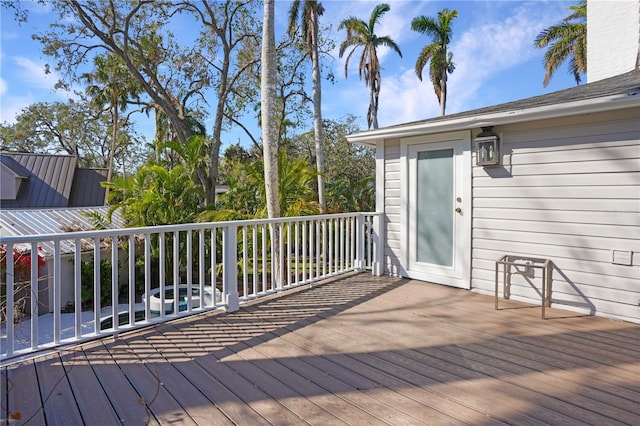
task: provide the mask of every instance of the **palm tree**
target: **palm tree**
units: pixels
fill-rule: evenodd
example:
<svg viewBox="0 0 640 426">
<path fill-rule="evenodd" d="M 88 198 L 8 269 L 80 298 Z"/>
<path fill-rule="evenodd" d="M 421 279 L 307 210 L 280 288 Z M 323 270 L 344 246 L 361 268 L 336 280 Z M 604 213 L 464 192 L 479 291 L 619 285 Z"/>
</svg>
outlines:
<svg viewBox="0 0 640 426">
<path fill-rule="evenodd" d="M 326 209 L 325 190 L 324 163 L 323 131 L 321 108 L 321 81 L 319 57 L 318 36 L 319 30 L 318 17 L 322 15 L 324 11 L 323 6 L 316 0 L 305 0 L 301 11 L 300 0 L 293 0 L 289 14 L 289 25 L 288 30 L 289 34 L 293 36 L 296 31 L 296 24 L 300 11 L 301 13 L 301 33 L 311 58 L 312 66 L 312 92 L 314 112 L 314 136 L 316 155 L 317 183 L 318 183 L 318 199 L 322 214 Z"/>
<path fill-rule="evenodd" d="M 415 70 L 418 77 L 422 82 L 422 73 L 427 62 L 430 62 L 430 67 L 429 76 L 433 84 L 435 92 L 439 102 L 441 115 L 444 117 L 445 113 L 447 94 L 447 74 L 451 74 L 455 67 L 452 61 L 453 53 L 446 51 L 451 40 L 452 29 L 451 23 L 458 15 L 456 10 L 450 10 L 446 8 L 438 12 L 437 21 L 431 17 L 421 16 L 414 18 L 411 25 L 412 30 L 416 31 L 428 36 L 432 39 L 432 43 L 427 45 L 423 48 L 416 61 Z"/>
<path fill-rule="evenodd" d="M 276 67 L 274 22 L 275 0 L 264 0 L 264 7 L 263 32 L 261 55 L 261 116 L 265 185 L 267 210 L 269 218 L 280 217 L 278 189 L 278 141 L 276 125 Z"/>
<path fill-rule="evenodd" d="M 112 117 L 112 136 L 107 175 L 107 181 L 111 181 L 113 175 L 114 159 L 117 143 L 117 136 L 119 125 L 119 113 L 126 111 L 129 101 L 138 98 L 142 90 L 140 86 L 131 76 L 128 70 L 119 58 L 114 55 L 99 55 L 94 58 L 95 69 L 93 73 L 87 73 L 82 76 L 90 85 L 86 89 L 86 93 L 92 98 L 91 103 L 102 110 L 107 105 Z M 110 188 L 106 186 L 105 195 L 105 201 L 108 196 Z"/>
<path fill-rule="evenodd" d="M 587 29 L 586 25 L 587 11 L 587 0 L 580 0 L 579 5 L 574 5 L 569 8 L 573 12 L 563 19 L 562 23 L 544 29 L 535 39 L 534 46 L 538 48 L 544 48 L 549 46 L 544 55 L 544 63 L 546 71 L 543 86 L 547 86 L 552 76 L 559 66 L 568 58 L 570 58 L 569 66 L 570 70 L 574 77 L 577 84 L 581 83 L 581 73 L 587 73 Z"/>
<path fill-rule="evenodd" d="M 356 17 L 350 17 L 342 21 L 339 25 L 338 30 L 344 29 L 348 32 L 346 39 L 340 44 L 339 57 L 343 56 L 347 48 L 353 47 L 347 56 L 345 64 L 345 76 L 347 76 L 349 61 L 359 47 L 363 48 L 359 66 L 359 76 L 365 80 L 365 85 L 370 89 L 370 100 L 367 120 L 369 128 L 378 128 L 377 114 L 381 80 L 381 68 L 376 49 L 380 46 L 389 47 L 402 57 L 402 53 L 396 43 L 388 36 L 377 36 L 374 31 L 375 25 L 390 8 L 389 4 L 380 4 L 374 7 L 368 23 Z"/>
</svg>

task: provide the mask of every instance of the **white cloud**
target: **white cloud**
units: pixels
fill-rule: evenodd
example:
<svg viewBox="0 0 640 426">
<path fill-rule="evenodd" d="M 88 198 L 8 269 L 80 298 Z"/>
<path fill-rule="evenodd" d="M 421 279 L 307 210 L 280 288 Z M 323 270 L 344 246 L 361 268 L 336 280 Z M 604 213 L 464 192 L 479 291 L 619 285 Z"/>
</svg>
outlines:
<svg viewBox="0 0 640 426">
<path fill-rule="evenodd" d="M 400 76 L 385 77 L 383 74 L 379 104 L 378 118 L 380 127 L 421 120 L 439 115 L 439 105 L 433 90 L 431 82 L 427 79 L 420 82 L 415 74 L 414 69 L 404 71 Z"/>
<path fill-rule="evenodd" d="M 7 84 L 5 80 L 1 78 L 0 79 L 0 95 L 4 95 L 6 93 L 7 89 Z"/>
<path fill-rule="evenodd" d="M 533 47 L 533 41 L 541 29 L 556 22 L 560 8 L 541 8 L 534 3 L 526 3 L 515 9 L 507 16 L 502 15 L 502 19 L 489 23 L 485 20 L 469 27 L 465 31 L 455 37 L 450 50 L 454 52 L 454 61 L 456 68 L 449 80 L 449 94 L 447 102 L 447 113 L 453 113 L 475 108 L 474 101 L 488 80 L 530 61 L 541 53 Z M 432 84 L 426 75 L 421 83 L 417 77 L 413 68 L 413 59 L 405 54 L 404 67 L 397 67 L 394 74 L 383 70 L 378 118 L 380 127 L 437 117 L 440 113 L 438 101 L 435 95 Z M 357 113 L 365 118 L 368 101 L 368 97 L 357 97 L 358 104 L 350 99 L 349 105 L 362 105 L 363 111 Z M 422 12 L 410 14 L 405 10 L 403 16 L 416 16 Z M 368 91 L 362 86 L 363 93 L 368 96 Z"/>
<path fill-rule="evenodd" d="M 58 77 L 55 72 L 45 73 L 45 63 L 38 63 L 26 57 L 19 56 L 15 56 L 11 58 L 23 71 L 21 74 L 21 80 L 29 87 L 41 89 L 53 89 L 58 79 Z"/>
<path fill-rule="evenodd" d="M 4 96 L 3 94 L 0 104 L 0 123 L 7 123 L 12 124 L 16 122 L 16 116 L 20 114 L 22 111 L 24 109 L 34 102 L 34 98 L 30 95 L 21 97 L 11 96 Z"/>
</svg>

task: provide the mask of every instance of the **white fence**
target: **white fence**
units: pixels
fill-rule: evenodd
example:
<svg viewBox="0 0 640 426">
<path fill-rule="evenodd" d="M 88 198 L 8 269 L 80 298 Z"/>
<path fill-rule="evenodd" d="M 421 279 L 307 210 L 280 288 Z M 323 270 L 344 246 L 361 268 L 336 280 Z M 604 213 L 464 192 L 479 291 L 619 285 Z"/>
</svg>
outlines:
<svg viewBox="0 0 640 426">
<path fill-rule="evenodd" d="M 245 301 L 347 272 L 369 269 L 378 276 L 382 267 L 381 217 L 374 213 L 351 213 L 347 214 L 193 224 L 0 238 L 0 247 L 5 255 L 0 260 L 0 281 L 2 302 L 0 340 L 0 364 L 7 364 L 30 354 L 121 332 L 195 313 L 221 308 L 234 312 Z M 38 261 L 32 261 L 31 253 L 38 253 Z"/>
</svg>

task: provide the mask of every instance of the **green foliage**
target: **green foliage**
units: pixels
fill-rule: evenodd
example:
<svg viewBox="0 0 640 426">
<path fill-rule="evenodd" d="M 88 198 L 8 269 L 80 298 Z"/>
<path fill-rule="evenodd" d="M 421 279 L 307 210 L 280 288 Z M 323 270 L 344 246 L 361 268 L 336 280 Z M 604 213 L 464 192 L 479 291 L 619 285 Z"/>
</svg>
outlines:
<svg viewBox="0 0 640 426">
<path fill-rule="evenodd" d="M 80 167 L 106 167 L 109 160 L 109 147 L 111 142 L 110 121 L 109 117 L 96 114 L 94 110 L 87 102 L 70 100 L 66 102 L 40 102 L 29 105 L 17 116 L 15 124 L 0 126 L 0 149 L 6 151 L 36 153 L 62 153 L 78 156 Z M 137 163 L 139 155 L 130 155 L 137 149 L 138 137 L 130 123 L 120 126 L 117 135 L 120 152 L 126 151 L 130 154 L 121 160 L 132 169 Z"/>
<path fill-rule="evenodd" d="M 200 209 L 200 201 L 202 197 L 202 187 L 196 184 L 185 166 L 179 164 L 170 170 L 158 164 L 147 164 L 140 168 L 136 174 L 128 178 L 122 178 L 118 177 L 103 185 L 110 187 L 109 200 L 111 205 L 110 214 L 118 208 L 128 226 L 148 226 L 170 224 L 193 223 Z"/>
<path fill-rule="evenodd" d="M 362 53 L 359 64 L 359 75 L 365 82 L 370 91 L 370 100 L 367 120 L 369 128 L 378 128 L 377 116 L 381 77 L 381 67 L 377 53 L 378 47 L 385 46 L 396 52 L 402 57 L 401 51 L 397 44 L 388 36 L 378 36 L 375 32 L 375 26 L 390 9 L 388 4 L 383 3 L 375 6 L 372 12 L 368 22 L 353 16 L 343 20 L 338 26 L 338 30 L 347 30 L 346 38 L 341 44 L 339 50 L 339 57 L 343 56 L 347 49 L 351 49 L 345 60 L 345 78 L 348 74 L 348 67 L 350 59 L 358 48 L 362 47 Z"/>
<path fill-rule="evenodd" d="M 199 217 L 199 221 L 209 221 L 230 220 L 267 217 L 264 177 L 264 165 L 260 159 L 247 164 L 243 164 L 236 160 L 236 171 L 242 170 L 235 179 L 231 178 L 228 182 L 229 191 L 219 196 L 215 209 L 204 210 Z M 313 186 L 317 175 L 314 168 L 303 158 L 291 159 L 284 150 L 280 150 L 278 157 L 278 165 L 279 173 L 278 180 L 280 211 L 284 217 L 317 214 L 319 210 Z"/>
<path fill-rule="evenodd" d="M 343 121 L 333 120 L 323 120 L 324 147 L 326 160 L 325 175 L 327 190 L 326 198 L 327 212 L 372 211 L 375 206 L 375 187 L 374 182 L 375 158 L 373 149 L 368 147 L 349 143 L 345 136 L 357 132 L 356 117 L 348 116 Z M 294 155 L 306 158 L 310 164 L 314 163 L 313 134 L 310 132 L 294 138 L 294 143 L 297 148 Z"/>
<path fill-rule="evenodd" d="M 81 299 L 82 307 L 86 309 L 93 307 L 94 293 L 94 265 L 93 261 L 81 261 Z M 110 261 L 106 260 L 100 260 L 100 306 L 107 306 L 111 304 L 112 296 L 112 265 Z"/>
<path fill-rule="evenodd" d="M 552 76 L 560 65 L 569 59 L 569 69 L 578 85 L 581 81 L 581 74 L 587 72 L 587 0 L 580 0 L 578 4 L 570 7 L 572 11 L 570 15 L 563 19 L 563 22 L 545 29 L 538 35 L 534 42 L 534 46 L 538 48 L 544 48 L 548 46 L 544 56 L 544 63 L 546 72 L 543 84 L 544 88 L 547 86 Z"/>
<path fill-rule="evenodd" d="M 415 71 L 419 79 L 422 80 L 422 72 L 427 63 L 429 63 L 429 76 L 434 88 L 435 93 L 441 106 L 441 114 L 444 115 L 447 95 L 447 74 L 451 74 L 454 70 L 455 66 L 452 60 L 453 54 L 447 51 L 449 45 L 451 41 L 452 31 L 452 22 L 458 15 L 456 10 L 450 10 L 446 8 L 438 12 L 437 19 L 422 15 L 413 19 L 411 25 L 412 30 L 419 32 L 431 38 L 432 42 L 424 47 L 418 56 L 415 67 Z"/>
<path fill-rule="evenodd" d="M 106 218 L 100 213 L 97 211 L 93 210 L 91 211 L 81 211 L 80 214 L 88 219 L 91 224 L 95 230 L 101 230 L 108 229 L 110 223 L 110 219 Z"/>
</svg>

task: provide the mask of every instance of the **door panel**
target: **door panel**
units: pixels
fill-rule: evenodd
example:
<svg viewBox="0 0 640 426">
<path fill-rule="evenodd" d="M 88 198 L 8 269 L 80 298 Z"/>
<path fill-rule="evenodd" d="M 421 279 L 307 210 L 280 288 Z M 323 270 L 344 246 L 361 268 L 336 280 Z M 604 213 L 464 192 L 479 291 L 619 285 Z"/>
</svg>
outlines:
<svg viewBox="0 0 640 426">
<path fill-rule="evenodd" d="M 445 150 L 418 151 L 416 160 L 416 197 L 417 201 L 416 228 L 417 241 L 416 254 L 416 261 L 421 263 L 448 266 L 453 266 L 453 245 L 454 219 L 452 214 L 454 194 L 453 181 L 453 149 L 443 149 Z"/>
<path fill-rule="evenodd" d="M 406 144 L 407 177 L 405 189 L 407 234 L 405 247 L 407 255 L 407 275 L 412 278 L 469 289 L 470 283 L 469 270 L 470 248 L 470 163 L 470 142 L 468 137 L 440 142 Z"/>
</svg>

